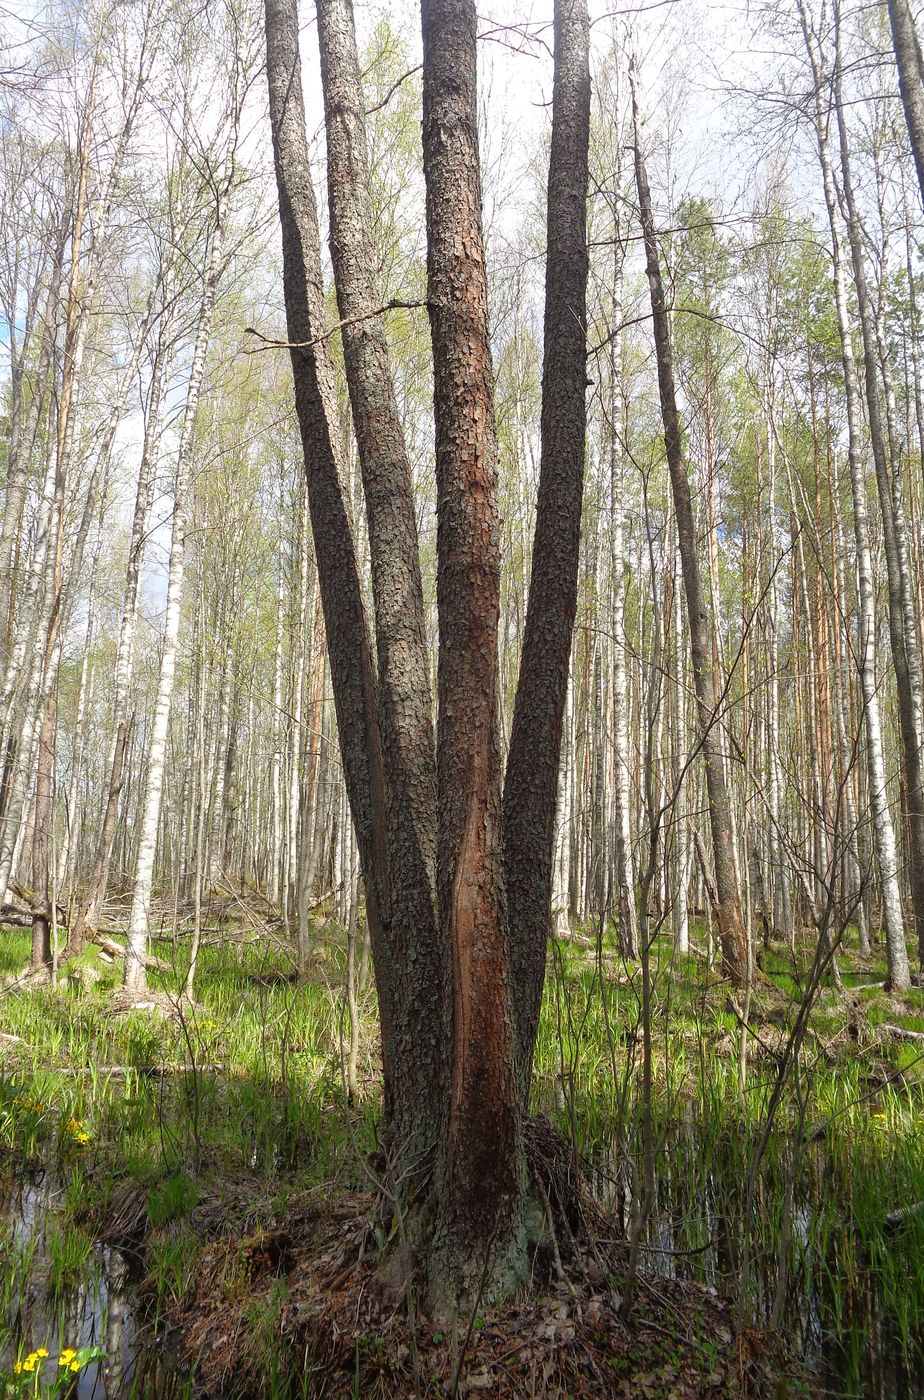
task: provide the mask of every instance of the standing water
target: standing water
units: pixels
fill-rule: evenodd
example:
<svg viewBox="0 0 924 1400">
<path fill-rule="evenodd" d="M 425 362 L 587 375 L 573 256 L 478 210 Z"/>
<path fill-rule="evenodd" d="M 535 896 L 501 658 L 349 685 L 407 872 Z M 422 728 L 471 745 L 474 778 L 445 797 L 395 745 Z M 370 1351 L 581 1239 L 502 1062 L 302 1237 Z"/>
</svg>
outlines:
<svg viewBox="0 0 924 1400">
<path fill-rule="evenodd" d="M 757 1326 L 775 1327 L 821 1379 L 826 1395 L 862 1400 L 920 1400 L 924 1393 L 924 1316 L 918 1283 L 920 1217 L 913 1213 L 889 1232 L 874 1229 L 859 1210 L 854 1215 L 837 1196 L 842 1184 L 819 1143 L 800 1161 L 798 1172 L 780 1174 L 781 1160 L 769 1157 L 749 1200 L 743 1163 L 721 1141 L 707 1140 L 702 1128 L 689 1118 L 663 1133 L 657 1150 L 656 1203 L 645 1226 L 639 1268 L 649 1274 L 704 1283 L 737 1302 L 741 1319 Z M 614 1147 L 595 1173 L 595 1189 L 620 1219 L 627 1238 L 633 1230 L 636 1174 L 625 1153 Z"/>
<path fill-rule="evenodd" d="M 192 1393 L 189 1381 L 178 1372 L 160 1338 L 144 1323 L 135 1262 L 127 1252 L 96 1243 L 87 1249 L 69 1247 L 66 1227 L 62 1230 L 56 1209 L 61 1193 L 48 1177 L 3 1184 L 0 1196 L 0 1298 L 4 1309 L 0 1321 L 0 1373 L 10 1375 L 40 1349 L 48 1354 L 35 1359 L 33 1374 L 39 1373 L 41 1393 L 52 1390 L 70 1368 L 60 1364 L 73 1354 L 75 1362 L 90 1354 L 77 1372 L 68 1394 L 84 1400 L 112 1400 L 126 1396 L 146 1400 L 177 1400 Z"/>
</svg>

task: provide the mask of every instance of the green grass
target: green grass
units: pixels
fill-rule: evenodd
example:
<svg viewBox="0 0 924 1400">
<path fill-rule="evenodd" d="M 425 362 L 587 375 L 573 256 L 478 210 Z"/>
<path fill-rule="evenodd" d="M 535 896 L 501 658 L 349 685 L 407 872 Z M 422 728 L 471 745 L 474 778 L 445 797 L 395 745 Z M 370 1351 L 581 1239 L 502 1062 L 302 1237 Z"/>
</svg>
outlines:
<svg viewBox="0 0 924 1400">
<path fill-rule="evenodd" d="M 778 1289 L 789 1296 L 781 1317 L 786 1326 L 811 1297 L 822 1328 L 846 1335 L 845 1388 L 858 1385 L 863 1363 L 864 1301 L 869 1295 L 909 1356 L 924 1337 L 924 1211 L 890 1228 L 888 1213 L 924 1198 L 924 1046 L 882 1037 L 883 1024 L 924 1029 L 924 993 L 916 989 L 899 1005 L 869 982 L 881 977 L 880 961 L 840 957 L 847 999 L 827 984 L 821 991 L 797 1065 L 781 1092 L 771 1131 L 762 1143 L 781 1053 L 810 972 L 811 948 L 761 950 L 762 976 L 752 996 L 744 1093 L 739 1093 L 740 1024 L 724 984 L 695 957 L 677 958 L 666 938 L 652 947 L 653 1139 L 658 1190 L 642 1260 L 737 1294 L 745 1313 L 766 1321 Z M 342 999 L 345 952 L 340 934 L 318 931 L 311 980 L 302 986 L 289 980 L 290 959 L 255 940 L 202 948 L 195 1011 L 167 1022 L 143 1012 L 113 1016 L 108 999 L 119 970 L 94 960 L 94 985 L 68 978 L 54 991 L 23 992 L 0 1000 L 0 1030 L 15 1037 L 0 1084 L 0 1149 L 12 1171 L 32 1162 L 53 1172 L 60 1209 L 42 1244 L 54 1290 L 61 1293 L 89 1268 L 94 1227 L 126 1184 L 144 1187 L 153 1239 L 146 1262 L 155 1309 L 182 1298 L 194 1277 L 200 1214 L 236 1180 L 260 1180 L 266 1221 L 283 1212 L 290 1193 L 319 1187 L 328 1193 L 365 1185 L 363 1162 L 377 1141 L 378 1077 L 374 993 L 365 994 L 361 1060 L 364 1106 L 348 1109 L 342 1085 L 341 1037 L 347 1035 Z M 590 946 L 570 941 L 552 947 L 535 1063 L 533 1108 L 548 1113 L 597 1171 L 601 1195 L 631 1199 L 641 1178 L 645 1109 L 641 1088 L 641 976 L 621 960 L 608 930 L 599 956 L 592 930 Z M 0 1275 L 0 1324 L 9 1317 L 33 1262 L 7 1244 Z M 166 939 L 153 949 L 173 970 L 151 980 L 176 993 L 185 975 L 183 944 Z M 2 935 L 0 969 L 16 970 L 28 956 L 28 937 L 22 931 Z M 249 1319 L 256 1339 L 271 1337 L 283 1292 Z M 669 1238 L 672 1255 L 655 1252 Z"/>
</svg>

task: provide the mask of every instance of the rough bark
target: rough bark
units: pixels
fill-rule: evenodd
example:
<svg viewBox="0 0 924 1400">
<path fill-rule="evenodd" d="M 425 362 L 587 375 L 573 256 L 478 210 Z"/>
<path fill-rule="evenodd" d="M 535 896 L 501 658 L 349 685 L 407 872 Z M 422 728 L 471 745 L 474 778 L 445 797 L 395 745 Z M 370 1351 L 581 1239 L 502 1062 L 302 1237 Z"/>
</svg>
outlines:
<svg viewBox="0 0 924 1400">
<path fill-rule="evenodd" d="M 559 0 L 555 7 L 555 67 L 547 207 L 547 239 L 539 483 L 527 613 L 504 788 L 504 855 L 519 1078 L 523 1102 L 527 1101 L 551 923 L 552 869 L 561 740 L 576 603 L 585 458 L 586 409 L 586 304 L 588 265 L 586 222 L 590 96 L 589 25 L 586 0 Z"/>
<path fill-rule="evenodd" d="M 383 764 L 376 683 L 348 504 L 342 480 L 333 372 L 324 332 L 324 306 L 317 210 L 311 179 L 300 72 L 297 4 L 290 0 L 266 0 L 267 69 L 275 167 L 282 234 L 283 285 L 297 412 L 304 454 L 309 504 L 346 785 L 360 852 L 379 1003 L 387 1114 L 394 1099 L 394 995 L 387 901 L 387 873 L 384 844 L 385 811 Z"/>
<path fill-rule="evenodd" d="M 441 931 L 452 957 L 452 1049 L 449 1120 L 442 1162 L 433 1283 L 446 1298 L 474 1297 L 481 1277 L 506 1284 L 525 1263 L 522 1212 L 524 1166 L 515 1059 L 501 841 L 501 788 L 498 734 L 498 634 L 500 574 L 496 452 L 478 141 L 476 19 L 474 0 L 423 0 L 423 143 L 427 225 L 429 310 L 433 352 L 437 503 L 437 593 L 439 628 L 437 751 L 438 833 L 437 873 Z M 547 926 L 536 935 L 544 951 Z"/>
<path fill-rule="evenodd" d="M 889 0 L 888 7 L 893 44 L 899 79 L 899 85 L 906 123 L 914 157 L 921 197 L 924 203 L 924 62 L 910 7 L 909 0 Z"/>
<path fill-rule="evenodd" d="M 394 1102 L 393 1134 L 403 1154 L 429 1155 L 436 1146 L 447 1075 L 446 1019 L 449 981 L 448 952 L 438 932 L 435 901 L 436 859 L 436 774 L 422 586 L 411 469 L 395 391 L 381 307 L 363 99 L 351 0 L 316 0 L 325 107 L 331 254 L 341 322 L 345 365 L 365 498 L 375 617 L 381 735 L 385 777 L 386 833 L 395 1006 L 395 1054 L 407 1068 L 404 1091 Z"/>
<path fill-rule="evenodd" d="M 720 722 L 717 679 L 712 662 L 710 626 L 703 587 L 693 512 L 676 400 L 667 308 L 659 261 L 648 180 L 639 136 L 637 104 L 633 87 L 635 167 L 653 320 L 659 390 L 666 451 L 676 518 L 689 626 L 694 686 L 706 776 L 723 972 L 738 986 L 745 982 L 748 974 L 748 955 L 735 864 L 730 800 L 717 728 Z"/>
</svg>

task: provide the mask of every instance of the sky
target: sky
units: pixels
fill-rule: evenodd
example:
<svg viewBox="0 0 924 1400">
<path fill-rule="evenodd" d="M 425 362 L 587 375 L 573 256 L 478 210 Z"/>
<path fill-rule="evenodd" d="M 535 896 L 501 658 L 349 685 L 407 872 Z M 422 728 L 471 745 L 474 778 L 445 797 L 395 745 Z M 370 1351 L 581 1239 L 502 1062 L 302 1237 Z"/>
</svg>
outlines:
<svg viewBox="0 0 924 1400">
<path fill-rule="evenodd" d="M 655 197 L 663 200 L 667 186 L 672 206 L 690 193 L 714 198 L 731 225 L 753 208 L 766 138 L 749 117 L 742 90 L 773 84 L 779 55 L 767 37 L 757 37 L 756 10 L 725 0 L 646 0 L 617 9 L 612 0 L 590 0 L 593 64 L 599 68 L 613 43 L 636 55 L 639 65 L 641 98 Z M 551 0 L 484 0 L 479 15 L 481 100 L 487 222 L 494 238 L 515 237 L 536 206 L 542 175 L 540 159 L 550 120 L 552 77 Z M 303 0 L 301 11 L 303 74 L 308 123 L 323 204 L 323 113 L 313 3 Z M 411 67 L 420 59 L 419 8 L 415 0 L 356 0 L 356 16 L 360 48 L 383 16 L 407 39 Z M 247 139 L 253 159 L 266 169 L 269 198 L 272 180 L 263 83 L 256 84 Z M 130 509 L 131 487 L 140 449 L 141 415 L 134 406 L 125 416 L 118 437 L 127 489 L 121 513 Z M 0 0 L 0 31 L 25 38 L 45 11 L 35 0 Z M 169 496 L 163 496 L 155 508 L 162 523 L 151 542 L 149 585 L 155 600 L 162 591 L 163 567 L 169 541 Z M 811 158 L 791 163 L 790 179 L 808 205 L 817 209 L 820 183 Z M 0 374 L 4 372 L 5 328 L 0 324 Z M 172 405 L 181 403 L 183 385 L 176 385 Z"/>
</svg>

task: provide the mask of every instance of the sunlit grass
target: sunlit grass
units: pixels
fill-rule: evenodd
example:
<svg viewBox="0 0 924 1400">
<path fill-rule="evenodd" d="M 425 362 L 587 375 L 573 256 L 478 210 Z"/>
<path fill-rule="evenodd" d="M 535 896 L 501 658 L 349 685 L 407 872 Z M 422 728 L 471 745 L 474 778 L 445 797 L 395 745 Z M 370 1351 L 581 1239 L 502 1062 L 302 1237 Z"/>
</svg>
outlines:
<svg viewBox="0 0 924 1400">
<path fill-rule="evenodd" d="M 924 1335 L 924 1210 L 890 1223 L 889 1214 L 924 1199 L 924 1046 L 883 1035 L 883 1025 L 924 1028 L 924 994 L 917 989 L 899 1005 L 884 994 L 879 964 L 841 957 L 846 997 L 828 983 L 821 989 L 798 1060 L 790 1058 L 771 1129 L 763 1133 L 789 1035 L 810 972 L 811 950 L 764 949 L 750 1008 L 742 1094 L 740 1078 L 741 1022 L 726 985 L 696 957 L 678 958 L 665 937 L 651 947 L 652 1100 L 650 1105 L 657 1197 L 648 1226 L 644 1265 L 701 1279 L 733 1295 L 757 1322 L 771 1319 L 778 1294 L 812 1302 L 804 1334 L 845 1332 L 847 1382 L 859 1378 L 863 1346 L 851 1357 L 864 1299 L 872 1296 L 885 1324 L 909 1353 Z M 379 1086 L 373 991 L 364 994 L 362 1048 L 363 1104 L 347 1107 L 342 1072 L 344 945 L 338 930 L 318 934 L 312 979 L 300 986 L 290 979 L 291 959 L 255 939 L 203 947 L 194 1006 L 167 1020 L 141 1011 L 116 1016 L 109 1001 L 119 968 L 95 962 L 98 981 L 64 979 L 56 989 L 13 994 L 0 1001 L 0 1030 L 17 1037 L 0 1080 L 0 1149 L 12 1164 L 33 1163 L 54 1171 L 64 1223 L 43 1244 L 59 1291 L 86 1269 L 93 1228 L 121 1183 L 144 1187 L 152 1237 L 146 1266 L 156 1307 L 182 1298 L 193 1276 L 198 1237 L 192 1223 L 202 1197 L 243 1176 L 263 1181 L 268 1213 L 296 1189 L 346 1190 L 366 1182 L 363 1165 L 376 1140 Z M 533 1109 L 547 1113 L 596 1171 L 600 1194 L 613 1204 L 637 1201 L 643 1153 L 642 986 L 638 968 L 621 960 L 614 935 L 590 929 L 583 939 L 556 944 L 551 951 L 534 1071 Z M 153 949 L 173 970 L 151 980 L 177 997 L 185 974 L 183 943 L 164 938 Z M 31 1262 L 14 1255 L 0 1311 L 4 1318 Z M 15 933 L 18 954 L 4 953 L 15 967 L 28 955 L 28 939 Z M 273 1320 L 261 1313 L 252 1326 L 265 1331 Z"/>
</svg>

